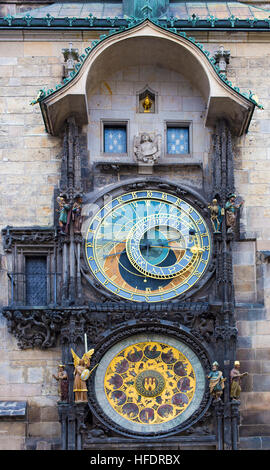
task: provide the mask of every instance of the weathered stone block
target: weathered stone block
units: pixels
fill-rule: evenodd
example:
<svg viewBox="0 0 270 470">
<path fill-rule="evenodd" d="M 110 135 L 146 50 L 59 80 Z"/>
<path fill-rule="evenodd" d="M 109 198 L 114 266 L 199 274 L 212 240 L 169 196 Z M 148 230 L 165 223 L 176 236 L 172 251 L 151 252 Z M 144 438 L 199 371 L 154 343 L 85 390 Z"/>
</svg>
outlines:
<svg viewBox="0 0 270 470">
<path fill-rule="evenodd" d="M 270 390 L 270 376 L 266 375 L 256 374 L 253 377 L 253 388 L 254 392 L 259 391 L 257 392 L 261 392 L 265 391 L 266 392 Z"/>
<path fill-rule="evenodd" d="M 262 440 L 261 438 L 256 436 L 257 437 L 249 437 L 251 438 L 244 437 L 240 438 L 239 447 L 238 445 L 239 450 L 260 450 L 262 447 Z"/>
<path fill-rule="evenodd" d="M 263 374 L 267 374 L 270 375 L 270 361 L 262 361 L 262 372 Z"/>
<path fill-rule="evenodd" d="M 34 368 L 29 368 L 27 371 L 27 382 L 32 383 L 41 383 L 43 382 L 44 370 L 42 367 L 32 367 Z"/>
<path fill-rule="evenodd" d="M 269 436 L 270 434 L 270 425 L 262 424 L 253 424 L 255 425 L 241 426 L 239 432 L 240 436 Z"/>
<path fill-rule="evenodd" d="M 9 436 L 10 439 L 10 436 L 25 436 L 26 427 L 26 423 L 17 421 L 13 422 L 7 421 L 0 421 L 0 435 L 4 437 Z"/>
<path fill-rule="evenodd" d="M 42 422 L 57 422 L 59 419 L 58 410 L 56 406 L 52 407 L 50 406 L 46 406 L 48 407 L 42 407 L 40 411 L 41 411 L 41 413 L 40 417 Z"/>
<path fill-rule="evenodd" d="M 35 406 L 31 405 L 28 410 L 28 416 L 29 422 L 33 423 L 34 422 L 39 422 L 41 417 L 41 408 L 39 406 Z"/>
<path fill-rule="evenodd" d="M 260 335 L 270 335 L 270 321 L 260 321 L 262 322 L 257 322 L 257 334 Z"/>
<path fill-rule="evenodd" d="M 252 341 L 251 337 L 248 336 L 244 337 L 240 337 L 242 336 L 238 337 L 237 346 L 238 348 L 242 349 L 246 348 L 250 349 L 252 346 Z"/>
<path fill-rule="evenodd" d="M 262 445 L 262 450 L 269 450 L 270 448 L 270 437 L 268 436 L 263 436 L 261 437 Z"/>
<path fill-rule="evenodd" d="M 262 372 L 262 361 L 257 360 L 248 360 L 243 359 L 242 361 L 241 359 L 241 372 L 247 372 L 250 374 L 261 374 Z M 242 383 L 245 383 L 247 378 L 248 377 L 244 377 L 242 380 Z"/>
<path fill-rule="evenodd" d="M 30 115 L 33 111 L 33 107 L 29 106 L 29 102 L 25 97 L 21 97 L 17 96 L 18 97 L 10 97 L 7 101 L 7 113 L 18 114 L 22 113 L 24 114 L 29 113 Z"/>
<path fill-rule="evenodd" d="M 52 444 L 50 442 L 46 441 L 38 441 L 36 446 L 36 450 L 44 451 L 45 450 L 51 450 L 52 446 Z"/>
<path fill-rule="evenodd" d="M 29 436 L 33 437 L 37 437 L 50 438 L 59 437 L 61 433 L 61 427 L 59 422 L 52 422 L 42 423 L 38 422 L 40 423 L 30 423 L 28 427 L 29 435 Z"/>
<path fill-rule="evenodd" d="M 239 361 L 246 360 L 250 360 L 255 359 L 255 351 L 252 349 L 248 349 L 246 348 L 242 349 L 238 348 L 237 351 L 237 358 Z"/>
<path fill-rule="evenodd" d="M 256 334 L 256 322 L 250 321 L 238 321 L 236 325 L 237 327 L 239 336 L 249 336 L 255 334 Z"/>
<path fill-rule="evenodd" d="M 266 335 L 257 335 L 257 336 L 252 338 L 252 346 L 257 349 L 259 349 L 268 348 L 270 343 L 270 335 L 264 334 Z"/>
<path fill-rule="evenodd" d="M 255 423 L 258 423 L 265 424 L 269 425 L 270 421 L 270 411 L 268 410 L 256 412 L 252 411 L 253 412 L 248 411 L 242 411 L 241 414 L 241 425 L 251 425 Z"/>
<path fill-rule="evenodd" d="M 260 392 L 250 391 L 252 392 L 243 392 L 241 395 L 241 406 L 243 401 L 243 409 L 247 409 L 250 411 L 260 411 L 269 410 L 270 406 L 270 391 Z"/>
</svg>

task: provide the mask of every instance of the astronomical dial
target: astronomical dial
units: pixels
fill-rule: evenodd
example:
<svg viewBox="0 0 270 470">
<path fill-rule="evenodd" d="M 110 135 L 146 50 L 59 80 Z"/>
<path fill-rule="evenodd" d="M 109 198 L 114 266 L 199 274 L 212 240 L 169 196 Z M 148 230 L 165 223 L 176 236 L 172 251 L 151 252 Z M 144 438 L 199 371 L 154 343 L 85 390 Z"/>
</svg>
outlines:
<svg viewBox="0 0 270 470">
<path fill-rule="evenodd" d="M 167 301 L 182 294 L 190 289 L 203 275 L 209 262 L 211 251 L 211 239 L 207 224 L 196 210 L 184 200 L 165 192 L 152 190 L 127 193 L 110 201 L 91 220 L 87 233 L 85 247 L 87 260 L 93 275 L 107 290 L 125 299 L 140 302 L 156 302 Z"/>
<path fill-rule="evenodd" d="M 173 432 L 178 427 L 183 425 L 199 408 L 202 402 L 206 385 L 206 374 L 199 357 L 187 344 L 175 337 L 148 331 L 146 332 L 127 337 L 112 345 L 105 353 L 99 361 L 99 365 L 96 371 L 93 387 L 98 407 L 97 411 L 102 410 L 103 415 L 115 423 L 122 430 L 130 431 L 134 434 L 146 435 L 150 433 L 159 434 Z"/>
</svg>

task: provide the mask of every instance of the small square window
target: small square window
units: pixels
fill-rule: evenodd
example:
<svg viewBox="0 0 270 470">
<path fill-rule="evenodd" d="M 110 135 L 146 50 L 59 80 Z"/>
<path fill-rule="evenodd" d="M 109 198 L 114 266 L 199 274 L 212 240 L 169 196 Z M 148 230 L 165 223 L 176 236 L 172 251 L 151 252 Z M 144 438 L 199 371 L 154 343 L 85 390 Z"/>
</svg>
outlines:
<svg viewBox="0 0 270 470">
<path fill-rule="evenodd" d="M 127 153 L 127 126 L 124 124 L 117 124 L 113 125 L 109 124 L 104 124 L 103 134 L 104 136 L 104 153 L 114 153 L 120 154 Z"/>
<path fill-rule="evenodd" d="M 26 299 L 26 305 L 36 306 L 47 305 L 47 256 L 26 256 L 25 265 L 25 277 Z"/>
<path fill-rule="evenodd" d="M 167 128 L 167 155 L 182 154 L 190 154 L 190 145 L 189 126 L 184 126 L 168 125 Z"/>
</svg>

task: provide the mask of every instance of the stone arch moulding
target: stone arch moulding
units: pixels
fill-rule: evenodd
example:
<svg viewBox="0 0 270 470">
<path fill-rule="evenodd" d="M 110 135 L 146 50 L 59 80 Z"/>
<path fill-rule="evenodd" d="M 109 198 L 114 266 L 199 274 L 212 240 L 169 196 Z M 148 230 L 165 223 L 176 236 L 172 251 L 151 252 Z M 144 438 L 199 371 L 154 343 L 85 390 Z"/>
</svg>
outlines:
<svg viewBox="0 0 270 470">
<path fill-rule="evenodd" d="M 189 38 L 183 33 L 178 33 L 164 28 L 148 19 L 138 25 L 117 31 L 111 31 L 108 35 L 104 35 L 90 47 L 88 48 L 87 55 L 75 73 L 63 84 L 57 86 L 55 90 L 50 90 L 46 93 L 43 89 L 35 102 L 39 102 L 47 131 L 53 135 L 59 135 L 66 119 L 73 115 L 80 126 L 88 124 L 89 120 L 87 98 L 102 77 L 104 71 L 113 73 L 121 63 L 122 68 L 129 65 L 157 63 L 165 68 L 169 68 L 181 73 L 201 91 L 206 103 L 205 126 L 213 126 L 218 119 L 226 119 L 234 133 L 239 136 L 247 131 L 254 109 L 257 104 L 253 98 L 241 94 L 239 88 L 233 88 L 229 82 L 225 80 L 212 63 L 202 45 L 195 42 L 194 38 Z"/>
</svg>

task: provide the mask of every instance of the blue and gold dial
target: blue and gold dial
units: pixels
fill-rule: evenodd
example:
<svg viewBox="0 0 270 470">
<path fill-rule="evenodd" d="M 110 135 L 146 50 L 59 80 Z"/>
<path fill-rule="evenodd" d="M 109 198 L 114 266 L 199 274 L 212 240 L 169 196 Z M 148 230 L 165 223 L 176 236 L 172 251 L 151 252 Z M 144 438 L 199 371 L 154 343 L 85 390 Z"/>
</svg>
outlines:
<svg viewBox="0 0 270 470">
<path fill-rule="evenodd" d="M 165 192 L 153 190 L 149 191 L 144 190 L 127 193 L 108 202 L 91 220 L 87 233 L 85 245 L 86 256 L 90 269 L 97 280 L 107 289 L 113 293 L 125 299 L 140 302 L 156 302 L 167 301 L 182 294 L 194 286 L 204 273 L 209 262 L 211 251 L 211 239 L 207 224 L 196 210 L 184 200 Z"/>
</svg>

